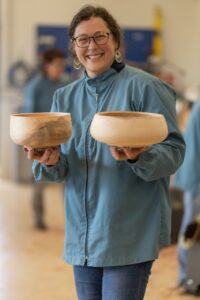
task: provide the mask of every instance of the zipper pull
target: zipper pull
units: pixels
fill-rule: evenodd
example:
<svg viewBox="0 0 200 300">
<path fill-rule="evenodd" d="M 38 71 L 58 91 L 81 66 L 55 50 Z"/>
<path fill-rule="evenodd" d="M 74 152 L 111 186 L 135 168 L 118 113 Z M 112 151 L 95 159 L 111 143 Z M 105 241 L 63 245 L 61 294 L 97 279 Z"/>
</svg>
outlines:
<svg viewBox="0 0 200 300">
<path fill-rule="evenodd" d="M 88 258 L 86 255 L 85 258 L 84 266 L 87 266 Z"/>
<path fill-rule="evenodd" d="M 98 102 L 99 93 L 98 95 L 96 92 L 96 101 Z"/>
</svg>

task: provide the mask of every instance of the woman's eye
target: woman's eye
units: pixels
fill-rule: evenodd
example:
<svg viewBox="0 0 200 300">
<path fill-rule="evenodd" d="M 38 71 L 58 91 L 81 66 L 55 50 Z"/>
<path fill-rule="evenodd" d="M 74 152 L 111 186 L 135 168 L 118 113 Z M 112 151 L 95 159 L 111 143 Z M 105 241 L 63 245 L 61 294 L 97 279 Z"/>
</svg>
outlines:
<svg viewBox="0 0 200 300">
<path fill-rule="evenodd" d="M 96 40 L 101 40 L 105 38 L 105 35 L 98 35 L 96 36 L 95 37 Z"/>
<path fill-rule="evenodd" d="M 88 40 L 88 38 L 86 37 L 82 37 L 78 38 L 78 41 L 81 42 L 87 42 Z"/>
</svg>

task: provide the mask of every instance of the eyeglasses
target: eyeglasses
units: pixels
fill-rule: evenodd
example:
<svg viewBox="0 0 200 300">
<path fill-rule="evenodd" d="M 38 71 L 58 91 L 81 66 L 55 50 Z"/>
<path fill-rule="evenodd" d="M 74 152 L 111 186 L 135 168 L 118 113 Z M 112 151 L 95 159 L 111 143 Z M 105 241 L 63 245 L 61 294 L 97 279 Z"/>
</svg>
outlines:
<svg viewBox="0 0 200 300">
<path fill-rule="evenodd" d="M 84 34 L 72 39 L 72 42 L 75 42 L 77 46 L 81 48 L 85 48 L 89 46 L 91 39 L 98 45 L 103 45 L 107 43 L 108 42 L 109 36 L 112 33 L 104 32 L 98 32 L 93 35 L 94 36 L 89 36 L 85 34 Z"/>
</svg>

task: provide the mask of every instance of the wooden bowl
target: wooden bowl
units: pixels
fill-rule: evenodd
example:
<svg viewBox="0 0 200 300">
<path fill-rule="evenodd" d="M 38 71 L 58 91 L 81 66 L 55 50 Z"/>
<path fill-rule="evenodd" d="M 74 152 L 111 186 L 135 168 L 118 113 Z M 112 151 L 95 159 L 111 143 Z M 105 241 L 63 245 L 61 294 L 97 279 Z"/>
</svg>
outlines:
<svg viewBox="0 0 200 300">
<path fill-rule="evenodd" d="M 136 148 L 158 143 L 162 141 L 166 138 L 168 134 L 168 130 L 166 122 L 164 116 L 160 114 L 143 112 L 131 112 L 128 111 L 124 112 L 104 112 L 96 113 L 92 121 L 90 128 L 90 132 L 93 138 L 103 143 L 110 145 L 122 147 L 134 147 Z"/>
<path fill-rule="evenodd" d="M 71 136 L 72 127 L 71 120 L 71 113 L 44 112 L 46 113 L 32 113 L 12 114 L 10 117 L 10 135 L 12 140 L 17 144 L 34 148 L 42 148 L 53 147 L 63 143 Z"/>
</svg>

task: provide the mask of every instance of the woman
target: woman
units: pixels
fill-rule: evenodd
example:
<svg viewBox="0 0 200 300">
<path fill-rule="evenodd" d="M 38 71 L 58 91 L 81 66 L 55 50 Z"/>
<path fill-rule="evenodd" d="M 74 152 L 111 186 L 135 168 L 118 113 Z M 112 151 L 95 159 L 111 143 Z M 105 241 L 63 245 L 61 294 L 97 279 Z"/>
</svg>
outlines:
<svg viewBox="0 0 200 300">
<path fill-rule="evenodd" d="M 69 31 L 76 66 L 82 65 L 85 69 L 85 74 L 83 78 L 59 90 L 55 94 L 52 110 L 71 112 L 73 123 L 73 134 L 70 140 L 58 149 L 47 149 L 42 156 L 37 156 L 30 150 L 28 154 L 29 159 L 36 159 L 33 164 L 33 170 L 36 180 L 57 181 L 66 180 L 65 200 L 66 214 L 66 239 L 64 253 L 65 260 L 74 266 L 74 271 L 77 293 L 80 300 L 92 299 L 117 300 L 139 300 L 143 299 L 148 279 L 153 262 L 158 256 L 159 249 L 170 243 L 170 205 L 168 188 L 170 175 L 176 170 L 183 160 L 184 148 L 184 142 L 176 124 L 175 107 L 175 96 L 170 87 L 153 76 L 126 65 L 122 62 L 119 50 L 120 46 L 120 29 L 114 18 L 103 8 L 99 7 L 87 6 L 80 10 L 74 17 L 71 23 Z M 131 111 L 159 112 L 164 115 L 168 124 L 169 134 L 166 140 L 158 145 L 153 145 L 147 149 L 136 149 L 111 147 L 95 141 L 89 134 L 89 126 L 96 111 Z"/>
</svg>

